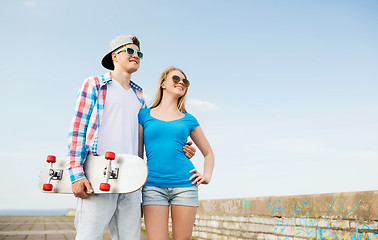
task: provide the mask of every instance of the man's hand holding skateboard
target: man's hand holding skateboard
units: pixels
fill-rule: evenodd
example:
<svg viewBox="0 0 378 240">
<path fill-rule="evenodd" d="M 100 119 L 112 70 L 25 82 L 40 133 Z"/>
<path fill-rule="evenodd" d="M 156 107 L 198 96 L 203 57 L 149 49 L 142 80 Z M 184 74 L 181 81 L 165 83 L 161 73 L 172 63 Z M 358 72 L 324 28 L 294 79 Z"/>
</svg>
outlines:
<svg viewBox="0 0 378 240">
<path fill-rule="evenodd" d="M 89 181 L 85 178 L 84 178 L 72 183 L 72 191 L 75 197 L 83 198 L 84 199 L 88 198 L 88 196 L 94 192 L 91 186 Z"/>
</svg>

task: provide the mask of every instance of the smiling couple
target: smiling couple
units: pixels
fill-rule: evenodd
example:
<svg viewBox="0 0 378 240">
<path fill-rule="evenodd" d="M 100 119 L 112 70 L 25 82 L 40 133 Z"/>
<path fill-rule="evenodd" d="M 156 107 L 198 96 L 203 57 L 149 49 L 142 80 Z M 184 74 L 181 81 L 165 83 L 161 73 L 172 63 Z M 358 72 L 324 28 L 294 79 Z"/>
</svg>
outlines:
<svg viewBox="0 0 378 240">
<path fill-rule="evenodd" d="M 198 185 L 210 183 L 214 164 L 214 154 L 196 118 L 186 111 L 185 102 L 190 83 L 182 70 L 174 67 L 167 67 L 160 76 L 154 102 L 148 109 L 143 98 L 142 88 L 131 80 L 131 75 L 139 69 L 143 54 L 140 50 L 140 42 L 134 35 L 121 35 L 110 42 L 110 51 L 102 60 L 102 66 L 111 71 L 101 76 L 87 78 L 79 91 L 75 111 L 69 133 L 69 152 L 66 160 L 70 175 L 74 195 L 78 198 L 75 219 L 75 225 L 77 232 L 76 239 L 101 239 L 108 225 L 113 239 L 140 239 L 141 208 L 142 204 L 148 239 L 168 239 L 168 226 L 169 213 L 171 209 L 173 239 L 191 239 L 198 203 Z M 89 181 L 86 179 L 83 165 L 88 155 L 103 155 L 108 151 L 124 154 L 138 155 L 144 157 L 145 148 L 149 175 L 146 183 L 142 190 L 126 194 L 94 194 Z M 200 150 L 204 158 L 204 174 L 197 171 L 190 160 L 194 156 L 196 149 L 187 143 L 189 136 Z"/>
</svg>

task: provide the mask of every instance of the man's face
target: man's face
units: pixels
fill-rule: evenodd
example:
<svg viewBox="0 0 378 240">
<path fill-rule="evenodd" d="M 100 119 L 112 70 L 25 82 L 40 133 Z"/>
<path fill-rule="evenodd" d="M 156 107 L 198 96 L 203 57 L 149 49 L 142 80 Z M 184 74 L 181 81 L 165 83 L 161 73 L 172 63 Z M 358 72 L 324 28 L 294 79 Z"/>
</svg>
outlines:
<svg viewBox="0 0 378 240">
<path fill-rule="evenodd" d="M 120 69 L 129 73 L 131 73 L 135 72 L 139 69 L 140 61 L 141 60 L 138 55 L 139 49 L 137 45 L 133 44 L 128 44 L 126 45 L 121 47 L 114 51 L 112 55 L 113 57 L 113 63 L 115 67 L 115 70 Z"/>
</svg>

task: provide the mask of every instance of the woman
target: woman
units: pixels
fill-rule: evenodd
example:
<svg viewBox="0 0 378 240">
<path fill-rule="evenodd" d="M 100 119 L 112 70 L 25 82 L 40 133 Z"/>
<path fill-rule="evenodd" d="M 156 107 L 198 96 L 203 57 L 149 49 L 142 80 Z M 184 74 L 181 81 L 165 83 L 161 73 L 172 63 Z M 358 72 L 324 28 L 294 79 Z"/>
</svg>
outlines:
<svg viewBox="0 0 378 240">
<path fill-rule="evenodd" d="M 187 92 L 190 84 L 182 70 L 174 67 L 169 67 L 162 74 L 159 80 L 158 87 L 154 102 L 150 109 L 142 109 L 139 113 L 139 134 L 140 138 L 139 151 L 139 156 L 143 157 L 143 146 L 145 145 L 149 175 L 143 191 L 143 208 L 148 240 L 155 240 L 168 239 L 168 231 L 169 209 L 171 209 L 173 239 L 191 239 L 198 203 L 198 185 L 210 183 L 214 164 L 214 154 L 196 118 L 186 112 L 185 103 Z M 196 170 L 191 162 L 185 155 L 182 150 L 189 136 L 200 150 L 204 158 L 204 173 L 202 174 Z"/>
</svg>

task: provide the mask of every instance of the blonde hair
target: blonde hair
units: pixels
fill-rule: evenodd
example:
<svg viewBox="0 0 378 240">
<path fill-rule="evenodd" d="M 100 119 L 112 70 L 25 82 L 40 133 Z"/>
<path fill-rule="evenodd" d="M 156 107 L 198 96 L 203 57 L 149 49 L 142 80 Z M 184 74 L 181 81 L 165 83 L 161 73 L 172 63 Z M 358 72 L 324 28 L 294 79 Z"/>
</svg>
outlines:
<svg viewBox="0 0 378 240">
<path fill-rule="evenodd" d="M 165 81 L 169 73 L 175 70 L 180 71 L 187 79 L 186 74 L 180 69 L 172 66 L 167 68 L 166 68 L 161 75 L 158 82 L 157 89 L 151 108 L 154 108 L 160 105 L 163 95 L 162 83 Z M 188 88 L 187 88 L 183 96 L 178 99 L 177 104 L 178 110 L 181 112 L 187 112 L 185 106 L 186 98 L 188 90 Z"/>
</svg>

